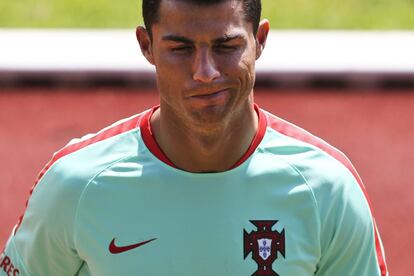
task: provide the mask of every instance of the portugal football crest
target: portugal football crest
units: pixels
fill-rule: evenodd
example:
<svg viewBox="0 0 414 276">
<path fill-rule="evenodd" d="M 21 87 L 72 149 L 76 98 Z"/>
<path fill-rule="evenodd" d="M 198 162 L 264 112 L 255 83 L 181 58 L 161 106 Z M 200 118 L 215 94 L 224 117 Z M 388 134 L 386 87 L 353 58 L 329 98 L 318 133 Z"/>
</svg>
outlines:
<svg viewBox="0 0 414 276">
<path fill-rule="evenodd" d="M 285 232 L 284 228 L 280 233 L 276 230 L 272 231 L 272 227 L 279 221 L 266 221 L 249 221 L 257 227 L 257 231 L 253 231 L 248 233 L 244 229 L 244 260 L 252 252 L 252 258 L 258 265 L 258 270 L 251 276 L 274 276 L 279 275 L 272 269 L 272 265 L 278 256 L 278 251 L 285 258 Z"/>
</svg>

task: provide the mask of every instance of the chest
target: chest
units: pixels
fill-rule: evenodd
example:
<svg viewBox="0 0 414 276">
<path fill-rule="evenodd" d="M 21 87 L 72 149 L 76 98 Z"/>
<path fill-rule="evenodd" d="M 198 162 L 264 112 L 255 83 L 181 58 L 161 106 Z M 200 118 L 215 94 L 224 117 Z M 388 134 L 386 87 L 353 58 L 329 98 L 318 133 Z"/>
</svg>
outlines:
<svg viewBox="0 0 414 276">
<path fill-rule="evenodd" d="M 78 251 L 91 275 L 289 275 L 313 275 L 320 255 L 319 242 L 319 225 L 314 203 L 307 188 L 299 178 L 283 177 L 270 179 L 261 177 L 237 177 L 217 179 L 171 179 L 154 176 L 150 178 L 127 178 L 112 184 L 110 178 L 102 177 L 90 186 L 85 193 L 79 208 L 77 226 L 77 239 Z"/>
</svg>

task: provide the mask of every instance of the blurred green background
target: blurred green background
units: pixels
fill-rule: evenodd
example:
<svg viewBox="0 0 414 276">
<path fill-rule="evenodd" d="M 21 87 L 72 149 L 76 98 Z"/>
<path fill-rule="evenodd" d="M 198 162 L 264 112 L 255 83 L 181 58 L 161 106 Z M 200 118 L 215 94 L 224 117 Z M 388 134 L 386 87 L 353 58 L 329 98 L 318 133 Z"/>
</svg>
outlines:
<svg viewBox="0 0 414 276">
<path fill-rule="evenodd" d="M 376 29 L 380 30 L 395 29 L 414 29 L 414 0 L 263 0 L 263 17 L 269 18 L 273 29 Z M 0 27 L 23 28 L 133 28 L 142 21 L 141 16 L 141 0 L 122 0 L 118 1 L 106 0 L 0 0 Z"/>
</svg>

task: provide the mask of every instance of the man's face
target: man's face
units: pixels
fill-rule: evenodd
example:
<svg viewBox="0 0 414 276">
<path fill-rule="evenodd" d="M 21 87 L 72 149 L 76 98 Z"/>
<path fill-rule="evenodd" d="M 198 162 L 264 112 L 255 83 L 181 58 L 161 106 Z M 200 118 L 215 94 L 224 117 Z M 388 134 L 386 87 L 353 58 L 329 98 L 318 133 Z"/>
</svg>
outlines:
<svg viewBox="0 0 414 276">
<path fill-rule="evenodd" d="M 185 1 L 173 0 L 163 0 L 160 7 L 158 22 L 152 26 L 152 42 L 149 60 L 156 66 L 158 87 L 160 95 L 161 111 L 168 116 L 178 117 L 194 126 L 206 126 L 210 124 L 219 124 L 250 107 L 253 101 L 252 92 L 255 76 L 255 61 L 258 55 L 256 49 L 257 45 L 253 31 L 253 24 L 244 19 L 241 1 L 226 1 L 222 3 L 210 5 L 196 5 Z"/>
</svg>

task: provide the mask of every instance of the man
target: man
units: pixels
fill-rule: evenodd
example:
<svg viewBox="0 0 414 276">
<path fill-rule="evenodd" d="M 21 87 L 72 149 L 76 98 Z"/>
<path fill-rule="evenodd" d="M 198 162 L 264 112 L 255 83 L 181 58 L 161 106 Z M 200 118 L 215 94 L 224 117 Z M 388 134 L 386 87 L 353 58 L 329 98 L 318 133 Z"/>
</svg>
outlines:
<svg viewBox="0 0 414 276">
<path fill-rule="evenodd" d="M 279 275 L 387 275 L 381 243 L 360 178 L 346 157 L 334 148 L 303 130 L 260 109 L 253 102 L 253 88 L 255 77 L 255 62 L 263 51 L 269 29 L 268 20 L 260 21 L 260 0 L 199 1 L 195 0 L 155 0 L 142 2 L 146 28 L 138 26 L 136 33 L 143 54 L 156 68 L 160 105 L 133 117 L 120 121 L 96 134 L 74 140 L 56 154 L 41 173 L 34 188 L 24 216 L 14 230 L 1 257 L 0 275 Z"/>
</svg>

